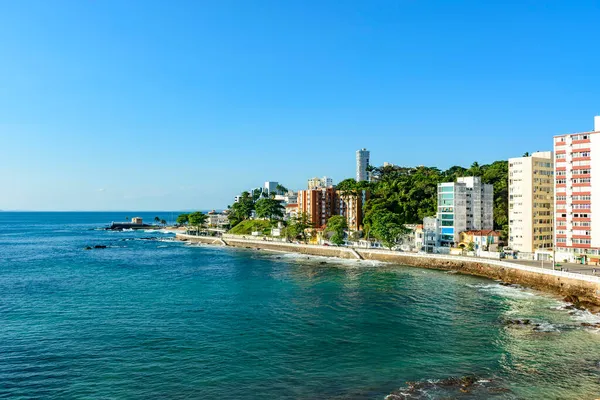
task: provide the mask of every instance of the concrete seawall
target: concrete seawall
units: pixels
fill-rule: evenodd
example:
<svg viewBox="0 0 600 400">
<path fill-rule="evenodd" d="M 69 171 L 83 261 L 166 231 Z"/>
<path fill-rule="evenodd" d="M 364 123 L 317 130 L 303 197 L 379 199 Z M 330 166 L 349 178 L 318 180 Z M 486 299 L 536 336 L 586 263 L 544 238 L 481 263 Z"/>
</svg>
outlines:
<svg viewBox="0 0 600 400">
<path fill-rule="evenodd" d="M 275 241 L 268 241 L 237 238 L 230 235 L 222 238 L 196 236 L 177 234 L 177 239 L 192 242 L 255 249 L 273 250 L 319 256 L 382 261 L 417 267 L 444 270 L 451 270 L 466 274 L 490 278 L 513 284 L 518 284 L 569 298 L 574 303 L 595 311 L 600 311 L 600 277 L 585 275 L 526 266 L 498 260 L 488 260 L 476 258 L 440 255 L 425 255 L 379 250 L 295 244 Z"/>
</svg>

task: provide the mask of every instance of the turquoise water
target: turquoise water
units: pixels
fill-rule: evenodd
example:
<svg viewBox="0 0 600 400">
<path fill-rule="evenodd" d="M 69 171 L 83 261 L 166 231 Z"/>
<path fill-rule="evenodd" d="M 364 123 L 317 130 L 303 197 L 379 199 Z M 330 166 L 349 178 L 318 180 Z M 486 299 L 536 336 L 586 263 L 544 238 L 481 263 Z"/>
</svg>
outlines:
<svg viewBox="0 0 600 400">
<path fill-rule="evenodd" d="M 436 271 L 367 262 L 325 260 L 315 257 L 187 245 L 170 240 L 171 234 L 152 232 L 108 232 L 93 229 L 133 213 L 0 213 L 0 398 L 255 399 L 382 399 L 393 393 L 402 398 L 592 399 L 600 397 L 600 333 L 580 327 L 581 322 L 599 320 L 586 312 L 566 310 L 563 303 L 553 297 L 483 279 Z M 465 393 L 439 380 L 471 374 L 480 381 Z M 530 318 L 538 327 L 506 327 L 505 319 Z M 405 381 L 419 382 L 408 398 Z M 85 251 L 84 246 L 99 244 L 109 248 Z M 135 213 L 147 220 L 161 213 Z"/>
</svg>

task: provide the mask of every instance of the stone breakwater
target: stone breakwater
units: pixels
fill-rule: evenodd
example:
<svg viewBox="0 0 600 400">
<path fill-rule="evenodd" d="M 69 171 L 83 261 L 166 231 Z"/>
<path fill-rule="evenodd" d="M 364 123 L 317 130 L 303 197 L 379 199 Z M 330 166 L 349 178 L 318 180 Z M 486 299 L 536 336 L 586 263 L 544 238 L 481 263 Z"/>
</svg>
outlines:
<svg viewBox="0 0 600 400">
<path fill-rule="evenodd" d="M 562 296 L 577 307 L 586 308 L 594 312 L 600 312 L 600 277 L 584 275 L 560 271 L 554 271 L 520 265 L 504 261 L 455 256 L 437 255 L 426 255 L 380 250 L 308 245 L 271 241 L 257 240 L 233 237 L 229 235 L 223 238 L 195 236 L 181 234 L 177 234 L 177 239 L 184 241 L 261 250 L 269 250 L 304 254 L 308 255 L 380 261 L 417 267 L 451 271 L 494 279 L 513 284 L 517 284 Z"/>
</svg>

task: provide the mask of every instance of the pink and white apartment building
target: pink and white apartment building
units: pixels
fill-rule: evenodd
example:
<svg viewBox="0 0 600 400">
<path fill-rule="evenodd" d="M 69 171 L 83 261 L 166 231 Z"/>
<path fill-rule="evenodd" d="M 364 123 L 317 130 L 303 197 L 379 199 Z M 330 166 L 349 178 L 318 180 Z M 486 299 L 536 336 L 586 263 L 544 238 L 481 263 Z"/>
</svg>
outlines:
<svg viewBox="0 0 600 400">
<path fill-rule="evenodd" d="M 554 136 L 554 152 L 555 156 L 554 171 L 554 190 L 555 194 L 554 209 L 554 229 L 555 261 L 560 262 L 564 261 L 596 264 L 600 259 L 600 116 L 596 116 L 593 131 Z"/>
</svg>

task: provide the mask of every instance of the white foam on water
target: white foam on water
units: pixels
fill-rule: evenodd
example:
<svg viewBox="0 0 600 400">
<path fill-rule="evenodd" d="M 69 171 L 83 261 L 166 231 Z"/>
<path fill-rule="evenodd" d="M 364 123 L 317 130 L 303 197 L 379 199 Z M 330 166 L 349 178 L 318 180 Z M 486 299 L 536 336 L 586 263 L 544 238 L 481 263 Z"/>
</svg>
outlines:
<svg viewBox="0 0 600 400">
<path fill-rule="evenodd" d="M 375 267 L 388 264 L 382 261 L 368 260 L 350 259 L 334 257 L 319 256 L 296 253 L 281 252 L 277 252 L 277 255 L 271 255 L 270 258 L 275 259 L 283 259 L 306 262 L 307 263 L 322 263 L 324 262 L 328 264 L 341 264 L 353 267 Z"/>
<path fill-rule="evenodd" d="M 167 229 L 146 229 L 142 231 L 148 233 L 153 233 L 170 234 L 175 234 L 175 232 Z"/>
<path fill-rule="evenodd" d="M 534 327 L 534 330 L 540 332 L 560 332 L 559 328 L 555 325 L 547 322 L 543 322 L 539 324 L 539 326 Z"/>
<path fill-rule="evenodd" d="M 526 299 L 531 298 L 537 295 L 521 287 L 515 286 L 509 286 L 497 284 L 480 284 L 468 284 L 467 286 L 478 289 L 478 290 L 495 295 L 517 299 Z"/>
</svg>

